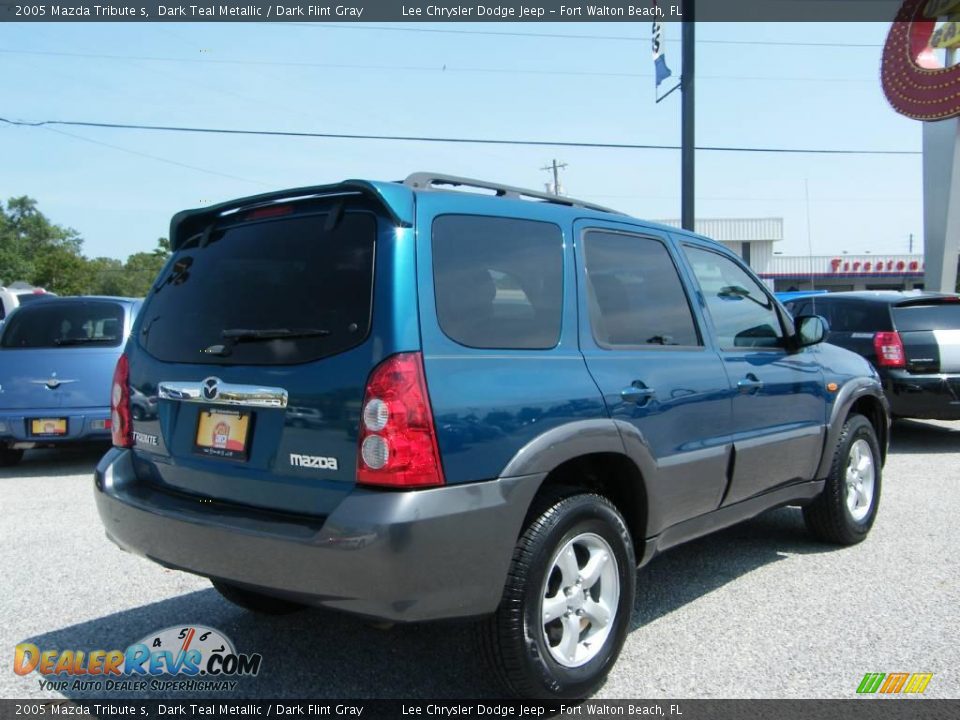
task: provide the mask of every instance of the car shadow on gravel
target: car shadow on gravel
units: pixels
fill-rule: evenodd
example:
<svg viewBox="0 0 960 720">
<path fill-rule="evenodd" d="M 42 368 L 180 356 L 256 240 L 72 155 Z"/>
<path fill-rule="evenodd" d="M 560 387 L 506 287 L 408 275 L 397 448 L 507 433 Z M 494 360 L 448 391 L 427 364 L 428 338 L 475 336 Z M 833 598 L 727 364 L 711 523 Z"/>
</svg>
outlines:
<svg viewBox="0 0 960 720">
<path fill-rule="evenodd" d="M 230 605 L 211 589 L 186 594 L 24 639 L 42 649 L 122 649 L 151 633 L 173 626 L 203 625 L 216 628 L 232 640 L 238 652 L 263 654 L 262 670 L 256 678 L 240 679 L 234 691 L 213 693 L 193 691 L 87 692 L 69 687 L 60 693 L 71 699 L 123 697 L 165 698 L 501 698 L 502 692 L 480 661 L 471 624 L 454 622 L 396 626 L 382 630 L 367 621 L 329 611 L 311 610 L 280 617 L 256 616 Z M 808 540 L 798 509 L 783 508 L 666 553 L 639 572 L 637 602 L 634 609 L 631 636 L 644 632 L 641 626 L 667 614 L 760 567 L 785 559 L 788 554 L 830 552 L 834 548 Z M 37 682 L 41 677 L 35 673 L 21 681 Z"/>
<path fill-rule="evenodd" d="M 75 447 L 31 450 L 26 451 L 20 463 L 14 466 L 0 468 L 0 480 L 7 479 L 87 474 L 92 475 L 97 464 L 109 448 L 110 444 L 93 444 Z"/>
<path fill-rule="evenodd" d="M 794 555 L 828 553 L 837 551 L 838 547 L 815 540 L 807 533 L 800 508 L 786 507 L 769 511 L 750 520 L 668 550 L 640 570 L 637 579 L 637 598 L 632 619 L 634 631 L 761 567 L 785 560 Z"/>
<path fill-rule="evenodd" d="M 960 451 L 960 423 L 943 424 L 913 420 L 897 420 L 892 427 L 890 452 L 894 454 L 921 454 L 955 452 Z"/>
</svg>

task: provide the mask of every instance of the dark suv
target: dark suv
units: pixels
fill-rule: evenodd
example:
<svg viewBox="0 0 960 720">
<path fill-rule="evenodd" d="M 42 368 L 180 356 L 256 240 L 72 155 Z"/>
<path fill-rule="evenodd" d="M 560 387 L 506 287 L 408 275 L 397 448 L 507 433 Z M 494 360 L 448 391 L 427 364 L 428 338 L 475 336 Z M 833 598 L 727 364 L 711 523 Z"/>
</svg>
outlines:
<svg viewBox="0 0 960 720">
<path fill-rule="evenodd" d="M 402 182 L 357 181 L 271 193 L 177 214 L 171 223 L 172 256 L 147 298 L 114 379 L 114 445 L 96 469 L 96 501 L 108 535 L 118 545 L 161 564 L 206 576 L 227 599 L 252 610 L 276 613 L 312 604 L 396 622 L 479 617 L 480 646 L 508 691 L 524 696 L 576 697 L 591 693 L 607 675 L 624 642 L 634 604 L 636 569 L 667 548 L 782 505 L 802 505 L 811 531 L 826 541 L 848 545 L 864 539 L 876 518 L 888 432 L 888 409 L 876 374 L 862 357 L 820 342 L 825 328 L 819 316 L 791 318 L 737 257 L 713 241 L 574 200 L 462 178 L 417 174 Z M 131 418 L 130 393 L 159 397 L 155 415 Z"/>
<path fill-rule="evenodd" d="M 907 292 L 877 291 L 873 292 L 846 292 L 812 296 L 789 301 L 784 304 L 794 315 L 817 314 L 825 317 L 829 325 L 829 342 L 862 355 L 877 368 L 894 417 L 952 420 L 960 419 L 960 298 L 956 295 L 913 291 Z"/>
</svg>

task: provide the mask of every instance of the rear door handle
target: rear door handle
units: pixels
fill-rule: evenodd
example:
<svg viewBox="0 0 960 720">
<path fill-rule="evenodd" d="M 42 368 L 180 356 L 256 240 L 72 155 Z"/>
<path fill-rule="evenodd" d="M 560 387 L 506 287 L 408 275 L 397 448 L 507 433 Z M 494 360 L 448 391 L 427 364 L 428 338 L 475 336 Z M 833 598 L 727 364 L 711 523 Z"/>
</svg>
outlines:
<svg viewBox="0 0 960 720">
<path fill-rule="evenodd" d="M 764 383 L 757 378 L 753 373 L 750 373 L 738 382 L 737 385 L 739 392 L 747 394 L 752 394 L 757 392 L 763 387 Z"/>
<path fill-rule="evenodd" d="M 648 387 L 640 381 L 634 381 L 630 386 L 622 390 L 620 394 L 624 403 L 634 403 L 640 406 L 647 404 L 655 395 L 655 390 Z"/>
</svg>

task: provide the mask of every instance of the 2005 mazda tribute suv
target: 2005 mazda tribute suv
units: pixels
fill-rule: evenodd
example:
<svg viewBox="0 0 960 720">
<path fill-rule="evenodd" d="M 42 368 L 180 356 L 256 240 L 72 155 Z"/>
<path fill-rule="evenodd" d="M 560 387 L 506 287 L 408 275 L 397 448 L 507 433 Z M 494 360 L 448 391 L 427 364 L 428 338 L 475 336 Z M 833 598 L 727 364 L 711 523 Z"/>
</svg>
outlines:
<svg viewBox="0 0 960 720">
<path fill-rule="evenodd" d="M 96 501 L 108 536 L 121 547 L 167 566 L 208 577 L 227 599 L 252 610 L 276 613 L 312 604 L 395 622 L 479 617 L 480 647 L 509 692 L 534 697 L 584 697 L 602 682 L 621 651 L 634 605 L 636 569 L 667 548 L 782 505 L 801 505 L 809 528 L 818 538 L 845 546 L 863 540 L 876 518 L 889 425 L 886 401 L 871 365 L 853 353 L 822 343 L 825 323 L 817 316 L 791 318 L 739 258 L 715 242 L 575 200 L 466 179 L 419 173 L 402 182 L 351 181 L 261 195 L 175 215 L 171 224 L 172 257 L 147 297 L 113 379 L 113 448 L 96 468 Z M 158 397 L 156 414 L 131 416 L 133 394 Z"/>
</svg>

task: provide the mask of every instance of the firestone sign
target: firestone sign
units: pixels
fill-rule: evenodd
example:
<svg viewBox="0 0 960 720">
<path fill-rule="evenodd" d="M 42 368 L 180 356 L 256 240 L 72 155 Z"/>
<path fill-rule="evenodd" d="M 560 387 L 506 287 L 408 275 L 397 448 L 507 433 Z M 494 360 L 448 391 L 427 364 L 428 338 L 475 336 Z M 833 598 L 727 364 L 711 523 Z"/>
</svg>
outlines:
<svg viewBox="0 0 960 720">
<path fill-rule="evenodd" d="M 832 272 L 836 274 L 888 274 L 902 275 L 908 273 L 914 273 L 921 274 L 924 270 L 924 264 L 916 260 L 907 261 L 900 259 L 896 260 L 880 258 L 876 260 L 849 260 L 844 258 L 836 257 L 830 261 Z"/>
<path fill-rule="evenodd" d="M 905 0 L 891 28 L 884 48 L 881 75 L 883 90 L 889 102 L 897 112 L 911 118 L 926 121 L 942 120 L 960 116 L 960 65 L 942 67 L 934 52 L 934 47 L 955 47 L 960 41 L 960 29 L 956 15 L 960 10 L 960 0 Z M 949 22 L 939 30 L 935 29 L 937 17 L 947 16 Z"/>
</svg>

